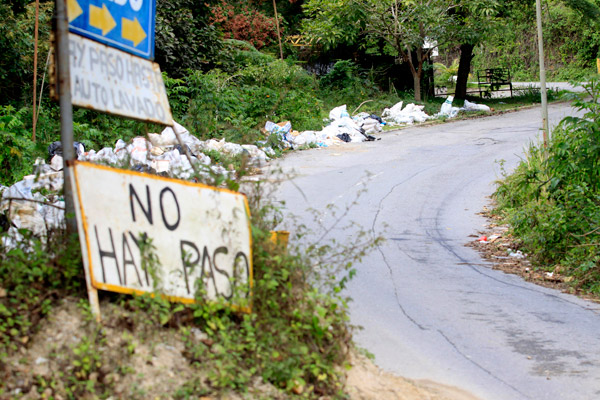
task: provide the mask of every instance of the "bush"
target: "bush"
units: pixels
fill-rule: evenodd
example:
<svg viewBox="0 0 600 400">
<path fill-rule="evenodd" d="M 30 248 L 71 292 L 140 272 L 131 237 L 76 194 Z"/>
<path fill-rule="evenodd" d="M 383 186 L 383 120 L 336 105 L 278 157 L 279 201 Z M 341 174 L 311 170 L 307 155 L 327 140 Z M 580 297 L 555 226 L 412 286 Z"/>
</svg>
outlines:
<svg viewBox="0 0 600 400">
<path fill-rule="evenodd" d="M 251 143 L 264 138 L 260 131 L 268 119 L 274 122 L 290 120 L 295 130 L 321 129 L 323 115 L 322 104 L 316 93 L 317 86 L 315 80 L 300 67 L 258 52 L 252 48 L 239 50 L 233 46 L 239 46 L 236 42 L 232 42 L 232 47 L 238 69 L 229 71 L 215 69 L 205 73 L 192 69 L 181 80 L 167 80 L 167 87 L 175 115 L 192 132 L 203 139 L 224 137 L 228 141 Z"/>
<path fill-rule="evenodd" d="M 554 131 L 547 150 L 540 145 L 530 147 L 526 158 L 512 175 L 506 177 L 499 185 L 495 195 L 499 205 L 498 209 L 523 243 L 526 250 L 532 253 L 536 261 L 551 268 L 560 265 L 577 278 L 577 283 L 581 288 L 599 294 L 600 289 L 600 191 L 600 107 L 597 103 L 600 98 L 600 87 L 597 79 L 593 79 L 585 87 L 592 100 L 577 100 L 574 105 L 585 112 L 584 117 L 566 117 Z"/>
<path fill-rule="evenodd" d="M 21 180 L 23 176 L 31 173 L 32 166 L 35 159 L 35 147 L 31 140 L 31 132 L 26 129 L 23 121 L 27 114 L 28 109 L 24 108 L 17 110 L 11 106 L 0 106 L 0 184 L 8 185 L 15 181 Z"/>
</svg>

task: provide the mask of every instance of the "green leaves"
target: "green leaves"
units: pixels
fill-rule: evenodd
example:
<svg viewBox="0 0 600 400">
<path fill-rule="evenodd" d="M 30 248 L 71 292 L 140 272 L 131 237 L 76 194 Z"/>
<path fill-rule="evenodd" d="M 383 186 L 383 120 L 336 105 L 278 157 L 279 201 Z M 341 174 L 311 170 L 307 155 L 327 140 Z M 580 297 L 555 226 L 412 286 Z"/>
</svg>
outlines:
<svg viewBox="0 0 600 400">
<path fill-rule="evenodd" d="M 526 158 L 517 168 L 514 174 L 508 176 L 501 182 L 494 196 L 498 202 L 500 211 L 524 245 L 526 251 L 533 254 L 534 259 L 542 266 L 551 270 L 556 265 L 564 266 L 567 276 L 574 276 L 576 285 L 587 290 L 600 293 L 600 179 L 600 116 L 597 102 L 600 98 L 600 88 L 597 79 L 593 79 L 586 86 L 591 100 L 579 100 L 574 104 L 585 112 L 584 118 L 566 117 L 554 131 L 547 150 L 540 145 L 530 147 Z"/>
<path fill-rule="evenodd" d="M 25 127 L 24 121 L 28 113 L 28 108 L 23 108 L 17 111 L 15 108 L 10 106 L 0 106 L 0 184 L 8 185 L 15 181 L 22 179 L 23 176 L 31 172 L 31 166 L 34 161 L 35 147 L 30 138 L 30 133 Z"/>
</svg>

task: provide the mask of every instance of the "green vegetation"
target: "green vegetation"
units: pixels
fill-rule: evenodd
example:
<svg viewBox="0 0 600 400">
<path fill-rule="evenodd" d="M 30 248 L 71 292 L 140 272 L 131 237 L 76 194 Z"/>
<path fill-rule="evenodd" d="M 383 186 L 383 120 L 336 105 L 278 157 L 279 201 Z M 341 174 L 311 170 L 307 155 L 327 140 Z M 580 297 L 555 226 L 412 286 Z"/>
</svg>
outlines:
<svg viewBox="0 0 600 400">
<path fill-rule="evenodd" d="M 339 61 L 330 72 L 319 80 L 292 62 L 280 60 L 270 55 L 259 52 L 250 45 L 241 46 L 235 41 L 228 41 L 227 48 L 236 65 L 227 70 L 214 69 L 207 72 L 191 70 L 181 78 L 169 78 L 165 73 L 165 81 L 174 117 L 196 136 L 202 139 L 216 138 L 238 143 L 264 142 L 268 138 L 260 131 L 268 119 L 274 122 L 291 121 L 294 130 L 320 130 L 331 109 L 341 104 L 347 104 L 350 112 L 366 100 L 372 100 L 364 105 L 359 110 L 380 114 L 383 109 L 403 100 L 412 101 L 410 94 L 383 93 L 374 83 L 369 71 L 364 71 L 351 61 Z M 0 184 L 8 185 L 31 173 L 36 157 L 47 158 L 47 144 L 60 139 L 58 121 L 59 113 L 55 104 L 48 102 L 41 107 L 37 143 L 31 143 L 31 107 L 25 106 L 18 111 L 11 105 L 0 108 L 0 143 L 4 144 L 0 153 Z M 112 147 L 118 138 L 127 140 L 147 132 L 160 131 L 161 127 L 102 114 L 84 109 L 76 109 L 74 113 L 74 138 L 89 148 L 100 149 L 106 146 Z M 433 112 L 437 112 L 437 104 L 427 106 Z M 267 143 L 276 149 L 278 143 Z"/>
<path fill-rule="evenodd" d="M 574 103 L 577 108 L 585 111 L 584 118 L 566 117 L 553 132 L 547 150 L 541 145 L 530 145 L 526 159 L 521 162 L 514 173 L 505 177 L 500 183 L 494 196 L 498 203 L 497 210 L 522 242 L 524 251 L 530 253 L 537 265 L 550 271 L 559 270 L 567 276 L 572 276 L 574 286 L 591 293 L 600 294 L 600 233 L 598 229 L 600 212 L 600 110 L 598 104 L 600 97 L 600 88 L 598 80 L 594 79 L 586 87 L 591 99 L 578 100 Z"/>
<path fill-rule="evenodd" d="M 276 2 L 284 38 L 295 33 L 314 39 L 311 49 L 283 45 L 284 60 L 279 57 L 274 12 L 271 2 L 160 0 L 157 5 L 156 58 L 161 65 L 174 118 L 201 139 L 225 139 L 232 142 L 265 144 L 281 154 L 276 134 L 268 137 L 260 131 L 266 121 L 291 121 L 294 130 L 320 130 L 331 109 L 345 103 L 350 113 L 356 110 L 377 114 L 400 101 L 407 103 L 422 99 L 421 79 L 432 69 L 424 39 L 437 40 L 440 52 L 460 61 L 438 65 L 438 84 L 459 73 L 463 52 L 474 70 L 489 67 L 511 67 L 515 79 L 535 79 L 537 68 L 531 2 L 482 0 L 450 2 L 445 0 L 401 2 L 309 0 Z M 43 320 L 62 298 L 76 298 L 86 319 L 83 334 L 71 345 L 58 349 L 51 357 L 60 373 L 36 376 L 37 391 L 41 394 L 49 390 L 65 398 L 110 397 L 117 386 L 117 378 L 134 375 L 129 362 L 150 330 L 184 337 L 186 360 L 198 374 L 172 389 L 171 396 L 183 399 L 245 391 L 257 378 L 270 384 L 282 397 L 319 398 L 344 398 L 343 371 L 352 340 L 345 297 L 340 293 L 354 273 L 351 265 L 382 240 L 354 232 L 352 246 L 325 240 L 332 227 L 324 227 L 319 241 L 287 248 L 270 240 L 270 231 L 282 221 L 278 210 L 268 203 L 260 181 L 251 196 L 254 279 L 252 314 L 237 313 L 224 303 L 207 301 L 200 290 L 195 305 L 172 304 L 158 296 L 102 295 L 111 323 L 129 328 L 120 335 L 121 352 L 117 356 L 101 352 L 109 345 L 104 327 L 95 323 L 86 306 L 84 280 L 78 241 L 57 231 L 42 239 L 22 229 L 16 246 L 8 246 L 15 238 L 6 233 L 8 215 L 0 215 L 0 376 L 0 397 L 5 398 L 18 373 L 7 361 L 17 359 Z M 501 183 L 496 194 L 499 210 L 540 264 L 562 267 L 584 290 L 600 293 L 598 210 L 600 195 L 598 170 L 599 86 L 595 80 L 589 88 L 593 101 L 578 100 L 577 106 L 588 111 L 584 119 L 566 119 L 555 133 L 548 150 L 532 145 L 526 161 Z M 48 98 L 47 58 L 53 2 L 40 2 L 40 36 L 37 87 L 44 85 L 38 111 L 36 141 L 32 140 L 33 33 L 34 5 L 20 0 L 0 1 L 0 136 L 0 185 L 10 185 L 31 173 L 36 157 L 47 158 L 47 145 L 59 139 L 59 107 Z M 594 9 L 587 0 L 549 0 L 544 14 L 550 79 L 579 78 L 593 70 L 600 44 Z M 161 127 L 77 108 L 74 112 L 74 137 L 89 149 L 115 145 L 115 141 L 160 131 Z M 243 156 L 229 157 L 207 150 L 212 160 L 236 171 L 236 178 L 212 176 L 212 184 L 238 190 L 247 171 Z M 485 102 L 498 110 L 539 102 L 539 91 L 528 88 L 512 99 L 490 99 Z M 144 246 L 145 268 L 151 273 L 157 267 L 149 240 Z M 131 386 L 125 398 L 148 398 L 145 388 Z M 424 101 L 427 114 L 438 113 L 442 98 Z M 299 242 L 313 236 L 299 225 L 294 232 Z M 304 69 L 320 63 L 326 67 L 317 75 Z M 406 67 L 404 78 L 396 76 L 397 63 Z"/>
<path fill-rule="evenodd" d="M 243 393 L 258 377 L 287 396 L 344 398 L 343 372 L 351 345 L 351 330 L 347 310 L 348 300 L 340 293 L 355 272 L 351 266 L 381 241 L 351 224 L 355 238 L 351 245 L 329 241 L 328 234 L 332 229 L 340 229 L 348 210 L 331 210 L 335 221 L 333 226 L 325 227 L 313 243 L 303 243 L 303 247 L 271 241 L 271 230 L 283 220 L 279 210 L 269 203 L 262 183 L 258 182 L 251 189 L 246 187 L 251 209 L 253 270 L 252 313 L 237 313 L 224 301 L 207 301 L 199 285 L 196 305 L 171 304 L 161 297 L 103 294 L 102 309 L 120 308 L 119 315 L 127 315 L 132 330 L 143 337 L 144 330 L 159 330 L 184 335 L 185 356 L 192 369 L 209 373 L 203 378 L 194 378 L 169 392 L 177 398 L 194 398 L 208 394 L 217 396 L 231 391 Z M 40 322 L 61 298 L 81 298 L 82 305 L 87 302 L 78 242 L 69 240 L 60 232 L 52 232 L 48 239 L 36 238 L 28 231 L 21 231 L 16 247 L 0 244 L 0 314 L 0 373 L 7 377 L 0 385 L 0 397 L 12 388 L 18 373 L 8 362 L 34 335 Z M 118 355 L 118 363 L 106 353 L 107 339 L 101 325 L 95 323 L 88 311 L 86 334 L 72 346 L 55 354 L 52 362 L 64 366 L 65 373 L 38 376 L 40 393 L 48 387 L 56 394 L 72 400 L 92 393 L 102 397 L 110 395 L 114 389 L 113 374 L 127 374 L 127 356 Z M 151 274 L 157 267 L 150 240 L 142 249 L 142 268 Z M 133 336 L 123 336 L 123 347 L 131 357 L 136 346 Z M 295 237 L 317 237 L 301 225 L 294 229 Z M 10 234 L 0 234 L 0 243 L 11 243 Z M 192 330 L 201 330 L 205 339 L 198 341 Z M 129 398 L 144 398 L 142 391 L 134 395 Z"/>
<path fill-rule="evenodd" d="M 598 36 L 598 20 L 599 16 L 598 5 L 593 2 L 583 0 L 571 1 L 552 0 L 545 3 L 543 14 L 545 61 L 548 79 L 557 81 L 582 80 L 596 71 L 596 59 L 600 54 L 600 36 Z M 473 63 L 473 70 L 496 67 L 506 67 L 511 69 L 514 80 L 519 81 L 537 80 L 539 75 L 539 66 L 537 48 L 535 1 L 506 1 L 502 8 L 496 28 L 490 31 L 480 46 L 476 48 Z"/>
</svg>

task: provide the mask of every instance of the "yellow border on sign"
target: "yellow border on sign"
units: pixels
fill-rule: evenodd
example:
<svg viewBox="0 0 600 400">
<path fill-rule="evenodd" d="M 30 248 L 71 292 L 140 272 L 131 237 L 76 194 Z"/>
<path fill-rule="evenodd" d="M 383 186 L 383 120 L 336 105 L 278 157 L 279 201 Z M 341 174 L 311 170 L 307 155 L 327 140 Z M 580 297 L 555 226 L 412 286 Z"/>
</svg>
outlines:
<svg viewBox="0 0 600 400">
<path fill-rule="evenodd" d="M 140 172 L 110 167 L 82 161 L 74 161 L 72 170 L 75 180 L 78 199 L 88 256 L 88 267 L 92 286 L 98 289 L 127 294 L 132 294 L 141 295 L 147 293 L 154 297 L 155 293 L 153 292 L 123 287 L 116 285 L 97 282 L 94 277 L 92 266 L 92 261 L 91 248 L 89 238 L 87 220 L 84 209 L 80 189 L 78 182 L 77 166 L 80 165 L 112 172 L 169 182 L 204 189 L 228 193 L 243 197 L 246 212 L 249 235 L 249 299 L 250 305 L 247 307 L 242 307 L 232 304 L 231 306 L 233 310 L 248 313 L 252 311 L 253 268 L 252 245 L 252 235 L 250 213 L 249 205 L 245 194 L 222 188 L 217 188 L 209 185 L 142 173 Z M 172 302 L 179 302 L 187 304 L 196 303 L 195 299 L 167 295 L 161 294 L 162 297 Z"/>
</svg>

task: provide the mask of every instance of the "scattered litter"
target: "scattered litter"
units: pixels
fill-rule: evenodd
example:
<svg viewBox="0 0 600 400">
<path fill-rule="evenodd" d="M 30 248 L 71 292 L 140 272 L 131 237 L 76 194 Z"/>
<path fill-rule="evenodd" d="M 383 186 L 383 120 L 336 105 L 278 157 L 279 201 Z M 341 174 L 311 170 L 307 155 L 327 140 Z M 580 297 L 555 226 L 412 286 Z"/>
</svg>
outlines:
<svg viewBox="0 0 600 400">
<path fill-rule="evenodd" d="M 232 156 L 241 155 L 246 156 L 249 166 L 260 166 L 270 159 L 267 154 L 274 155 L 272 148 L 262 149 L 254 145 L 242 145 L 215 140 L 201 141 L 176 122 L 173 127 L 167 127 L 160 133 L 147 134 L 150 141 L 144 137 L 135 137 L 128 143 L 120 139 L 115 144 L 114 148 L 107 147 L 98 151 L 92 150 L 86 151 L 81 143 L 74 142 L 78 160 L 128 168 L 138 172 L 158 174 L 181 179 L 192 179 L 195 175 L 194 166 L 198 169 L 202 182 L 212 182 L 215 175 L 228 176 L 233 173 L 221 165 L 213 164 L 211 158 L 202 152 L 208 150 L 215 150 L 222 154 Z M 28 229 L 36 236 L 45 239 L 49 230 L 64 227 L 64 200 L 61 193 L 63 185 L 63 169 L 62 146 L 60 142 L 54 142 L 48 147 L 49 165 L 42 158 L 35 160 L 34 173 L 9 187 L 0 187 L 0 217 L 4 216 L 7 223 L 0 228 L 8 233 L 2 237 L 2 245 L 12 249 L 24 240 L 18 229 Z M 292 125 L 288 122 L 280 127 L 288 132 Z M 307 140 L 316 140 L 314 134 L 302 136 Z M 183 146 L 178 142 L 176 133 L 180 136 Z M 185 155 L 186 151 L 190 154 L 190 159 Z"/>
<path fill-rule="evenodd" d="M 460 109 L 457 107 L 453 107 L 452 105 L 454 97 L 455 96 L 450 95 L 446 99 L 442 105 L 438 114 L 435 115 L 438 117 L 442 117 L 444 116 L 450 118 L 454 118 L 458 113 Z"/>
<path fill-rule="evenodd" d="M 342 140 L 342 141 L 347 142 L 351 142 L 352 139 L 351 138 L 347 133 L 342 133 L 344 134 L 340 134 L 336 136 Z"/>
<path fill-rule="evenodd" d="M 515 251 L 517 252 L 510 251 L 509 253 L 509 257 L 512 257 L 522 259 L 526 258 L 525 257 L 525 255 L 519 250 Z"/>
<path fill-rule="evenodd" d="M 488 238 L 486 236 L 482 236 L 477 240 L 481 243 L 486 243 L 488 242 Z"/>
<path fill-rule="evenodd" d="M 486 105 L 473 103 L 468 101 L 469 100 L 464 100 L 464 105 L 462 109 L 465 111 L 484 111 L 489 112 L 491 111 L 490 107 Z"/>
<path fill-rule="evenodd" d="M 44 364 L 48 362 L 48 359 L 45 358 L 40 356 L 41 357 L 36 358 L 35 363 L 37 365 Z"/>
<path fill-rule="evenodd" d="M 50 159 L 56 155 L 63 156 L 63 150 L 62 145 L 60 141 L 52 142 L 48 147 L 48 154 Z M 73 144 L 75 155 L 78 157 L 85 152 L 85 148 L 83 144 L 75 141 Z"/>
<path fill-rule="evenodd" d="M 502 236 L 498 235 L 494 234 L 494 235 L 489 236 L 489 239 L 488 237 L 489 242 L 493 242 L 500 238 Z"/>
</svg>

